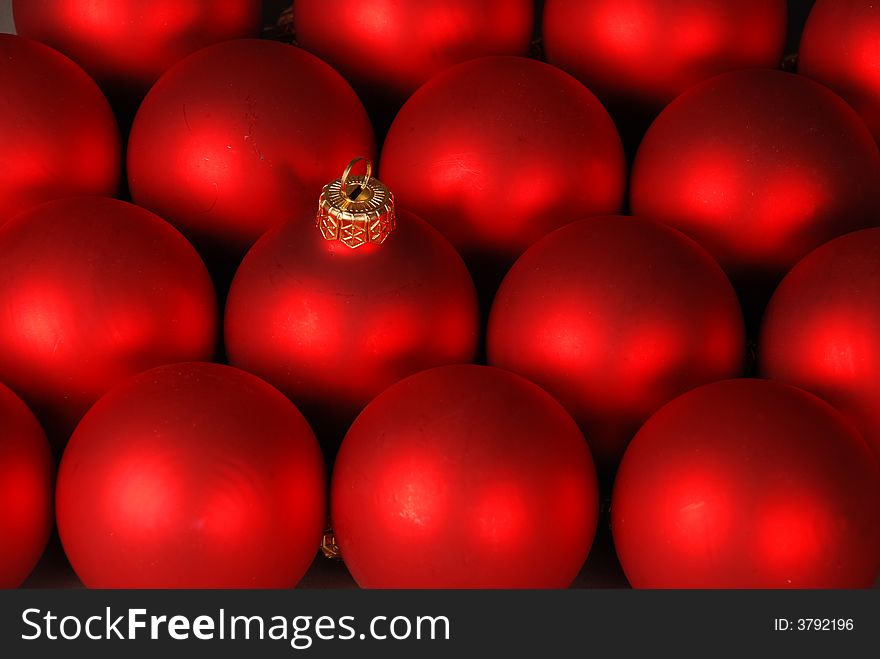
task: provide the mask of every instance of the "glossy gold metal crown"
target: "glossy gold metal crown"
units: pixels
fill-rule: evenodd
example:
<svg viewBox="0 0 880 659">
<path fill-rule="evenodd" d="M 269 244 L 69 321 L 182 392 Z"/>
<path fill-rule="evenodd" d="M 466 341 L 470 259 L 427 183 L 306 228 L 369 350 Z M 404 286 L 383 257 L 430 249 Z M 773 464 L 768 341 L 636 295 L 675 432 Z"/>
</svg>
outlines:
<svg viewBox="0 0 880 659">
<path fill-rule="evenodd" d="M 343 560 L 341 552 L 332 529 L 328 528 L 327 527 L 322 538 L 321 550 L 325 558 L 341 561 Z"/>
<path fill-rule="evenodd" d="M 351 248 L 356 248 L 368 243 L 382 244 L 396 227 L 396 219 L 393 196 L 387 187 L 372 176 L 372 166 L 370 161 L 364 158 L 355 158 L 348 165 L 340 178 L 324 186 L 320 195 L 316 225 L 326 240 L 337 240 Z M 352 167 L 361 160 L 366 163 L 366 173 L 362 176 L 350 176 Z"/>
</svg>

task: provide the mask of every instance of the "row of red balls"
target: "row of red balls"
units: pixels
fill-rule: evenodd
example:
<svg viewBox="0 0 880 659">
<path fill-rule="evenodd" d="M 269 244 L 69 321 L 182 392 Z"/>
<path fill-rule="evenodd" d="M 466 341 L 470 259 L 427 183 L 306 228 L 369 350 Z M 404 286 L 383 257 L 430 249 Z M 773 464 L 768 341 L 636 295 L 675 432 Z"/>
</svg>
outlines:
<svg viewBox="0 0 880 659">
<path fill-rule="evenodd" d="M 786 4 L 784 0 L 708 0 L 677 2 L 650 0 L 622 3 L 611 0 L 548 0 L 542 3 L 541 36 L 549 62 L 575 75 L 606 102 L 622 101 L 659 108 L 692 84 L 723 71 L 751 67 L 773 67 L 780 61 L 786 30 Z M 347 0 L 300 0 L 293 4 L 292 23 L 298 44 L 331 64 L 362 93 L 401 102 L 429 78 L 455 63 L 488 55 L 526 55 L 535 32 L 534 0 L 414 0 L 376 5 Z M 49 44 L 78 62 L 113 98 L 124 92 L 143 95 L 161 74 L 189 53 L 218 41 L 259 36 L 261 0 L 227 0 L 221 9 L 208 0 L 159 0 L 145 5 L 135 0 L 15 0 L 12 5 L 18 34 Z"/>
<path fill-rule="evenodd" d="M 673 2 L 666 0 L 544 0 L 540 34 L 547 61 L 577 77 L 607 105 L 656 111 L 695 83 L 725 71 L 749 67 L 772 68 L 779 64 L 786 35 L 786 0 L 689 0 Z M 455 63 L 488 55 L 527 55 L 535 21 L 533 0 L 413 0 L 378 6 L 350 0 L 301 0 L 293 5 L 293 29 L 299 45 L 330 63 L 364 96 L 400 103 L 428 79 Z M 12 4 L 18 34 L 52 45 L 82 66 L 111 98 L 127 97 L 141 98 L 163 72 L 195 50 L 223 40 L 259 36 L 261 0 L 228 0 L 221 9 L 207 0 L 161 0 L 146 4 L 133 0 L 17 0 Z M 874 73 L 877 54 L 870 39 L 880 14 L 870 0 L 819 0 L 811 12 L 800 46 L 801 70 L 845 96 L 878 134 L 878 79 Z"/>
<path fill-rule="evenodd" d="M 92 408 L 75 431 L 61 463 L 56 496 L 58 526 L 66 554 L 81 580 L 89 587 L 293 587 L 310 565 L 325 522 L 325 475 L 320 450 L 306 421 L 289 400 L 263 381 L 236 368 L 206 363 L 185 363 L 151 369 L 115 387 Z M 564 587 L 570 583 L 587 557 L 599 515 L 596 476 L 584 437 L 561 405 L 534 384 L 507 371 L 481 366 L 447 366 L 421 372 L 391 387 L 370 404 L 349 430 L 334 469 L 330 506 L 337 540 L 353 577 L 363 587 Z M 880 571 L 880 465 L 857 432 L 835 409 L 804 391 L 770 380 L 729 380 L 694 389 L 660 409 L 636 435 L 623 460 L 612 499 L 612 524 L 618 554 L 629 581 L 636 587 L 869 587 Z M 0 551 L 0 585 L 17 586 L 36 561 L 52 526 L 53 469 L 49 449 L 38 423 L 19 399 L 2 386 L 0 408 L 6 430 L 0 449 L 0 494 L 5 505 L 0 514 L 5 540 Z"/>
<path fill-rule="evenodd" d="M 517 262 L 502 284 L 489 318 L 488 361 L 527 376 L 558 398 L 588 433 L 595 457 L 612 470 L 632 434 L 651 413 L 676 395 L 701 384 L 742 374 L 745 348 L 742 317 L 733 289 L 716 263 L 698 245 L 675 230 L 637 218 L 606 217 L 575 222 L 535 243 Z M 76 198 L 46 203 L 9 221 L 0 231 L 0 294 L 6 302 L 0 322 L 0 378 L 29 401 L 60 446 L 93 401 L 120 379 L 164 362 L 213 359 L 218 328 L 214 289 L 205 266 L 184 238 L 160 218 L 138 207 L 110 199 Z M 476 353 L 479 323 L 474 285 L 455 251 L 429 225 L 402 210 L 399 229 L 384 245 L 355 250 L 323 239 L 310 221 L 293 220 L 272 230 L 251 251 L 237 272 L 226 304 L 225 349 L 230 362 L 264 377 L 315 418 L 338 418 L 340 434 L 373 396 L 408 374 L 440 364 L 472 361 Z M 857 420 L 868 440 L 880 451 L 880 426 L 876 413 L 880 285 L 875 265 L 880 244 L 877 228 L 836 239 L 804 259 L 782 284 L 769 306 L 759 352 L 761 371 L 822 395 Z"/>
<path fill-rule="evenodd" d="M 839 96 L 801 76 L 759 69 L 724 74 L 689 89 L 660 114 L 641 144 L 631 175 L 631 211 L 683 230 L 712 253 L 738 285 L 760 277 L 773 283 L 809 250 L 838 235 L 873 224 L 880 209 L 880 154 L 863 121 Z M 134 202 L 159 214 L 185 233 L 203 253 L 243 254 L 265 230 L 288 218 L 311 216 L 320 186 L 336 177 L 353 155 L 374 156 L 374 137 L 365 110 L 351 88 L 329 67 L 303 50 L 268 41 L 234 40 L 206 48 L 178 63 L 150 90 L 135 119 L 127 151 L 129 184 Z M 605 109 L 581 83 L 550 65 L 524 58 L 491 57 L 466 62 L 437 74 L 407 101 L 392 125 L 382 151 L 380 174 L 402 205 L 440 230 L 475 268 L 487 259 L 503 272 L 524 249 L 549 231 L 586 216 L 620 212 L 627 176 L 619 135 Z M 12 176 L 0 196 L 0 213 L 6 218 L 49 195 L 113 194 L 120 169 L 112 114 L 89 79 L 56 53 L 16 37 L 2 37 L 18 93 L 12 111 L 12 148 L 4 150 Z M 58 120 L 59 98 L 66 99 L 64 119 Z"/>
<path fill-rule="evenodd" d="M 632 212 L 679 228 L 709 250 L 736 282 L 758 276 L 777 281 L 802 255 L 837 235 L 873 224 L 880 209 L 880 154 L 864 122 L 841 98 L 805 77 L 755 68 L 724 74 L 689 89 L 663 111 L 643 139 L 633 165 L 629 201 Z M 552 230 L 582 217 L 621 212 L 628 173 L 619 135 L 608 113 L 587 88 L 554 66 L 526 58 L 490 57 L 465 62 L 435 75 L 409 98 L 393 121 L 382 148 L 379 175 L 404 208 L 421 216 L 450 240 L 476 272 L 488 260 L 503 272 L 527 247 Z M 374 156 L 375 146 L 369 120 L 357 97 L 333 70 L 301 50 L 269 42 L 237 41 L 206 48 L 180 62 L 154 86 L 137 112 L 128 146 L 128 178 L 133 200 L 172 222 L 202 249 L 241 253 L 269 228 L 288 218 L 312 215 L 316 189 L 336 177 L 353 155 Z"/>
</svg>

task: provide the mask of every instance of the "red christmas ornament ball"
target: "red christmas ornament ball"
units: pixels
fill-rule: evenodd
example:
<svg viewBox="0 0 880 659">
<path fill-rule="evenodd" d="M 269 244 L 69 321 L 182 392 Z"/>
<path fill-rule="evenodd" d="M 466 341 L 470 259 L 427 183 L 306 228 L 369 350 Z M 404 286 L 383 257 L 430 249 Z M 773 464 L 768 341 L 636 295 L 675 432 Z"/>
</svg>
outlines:
<svg viewBox="0 0 880 659">
<path fill-rule="evenodd" d="M 524 375 L 553 394 L 582 426 L 600 466 L 614 468 L 628 442 L 647 417 L 674 397 L 698 385 L 741 374 L 745 345 L 742 315 L 734 290 L 716 262 L 698 245 L 674 229 L 643 219 L 630 217 L 598 217 L 575 222 L 548 235 L 526 251 L 504 279 L 491 310 L 487 340 L 489 363 Z"/>
<path fill-rule="evenodd" d="M 121 148 L 117 125 L 109 105 L 95 83 L 78 66 L 56 51 L 42 44 L 14 35 L 0 34 L 0 85 L 4 98 L 0 108 L 0 225 L 19 212 L 49 200 L 76 195 L 113 195 L 117 191 L 121 170 Z"/>
<path fill-rule="evenodd" d="M 826 85 L 838 93 L 855 108 L 868 125 L 876 139 L 880 139 L 880 5 L 870 0 L 848 0 L 844 2 L 824 0 L 817 0 L 810 13 L 801 38 L 798 63 L 798 72 Z"/>
<path fill-rule="evenodd" d="M 880 457 L 880 228 L 855 232 L 834 240 L 816 249 L 795 266 L 776 290 L 765 312 L 758 354 L 763 375 L 802 387 L 823 398 L 857 422 L 865 437 Z"/>
<path fill-rule="evenodd" d="M 844 101 L 826 88 L 806 78 L 778 71 L 750 70 L 724 74 L 689 89 L 666 108 L 650 128 L 639 149 L 631 178 L 631 206 L 634 214 L 655 218 L 684 231 L 712 253 L 735 280 L 752 278 L 776 281 L 807 252 L 838 235 L 873 224 L 880 209 L 880 153 L 864 123 Z"/>
<path fill-rule="evenodd" d="M 460 365 L 435 368 L 410 377 L 389 388 L 367 406 L 347 433 L 335 465 L 331 488 L 332 525 L 346 565 L 360 586 L 370 588 L 559 588 L 569 586 L 588 555 L 596 526 L 598 503 L 596 478 L 588 446 L 573 420 L 555 400 L 537 386 L 512 373 L 491 367 Z"/>
<path fill-rule="evenodd" d="M 291 588 L 298 582 L 311 563 L 320 544 L 325 521 L 325 469 L 318 445 L 305 419 L 282 394 L 259 378 L 228 366 L 204 363 L 164 365 L 129 379 L 103 396 L 82 420 L 65 452 L 59 470 L 57 497 L 58 526 L 65 552 L 78 576 L 89 588 Z"/>
<path fill-rule="evenodd" d="M 539 61 L 514 57 L 487 57 L 459 64 L 433 77 L 408 100 L 393 122 L 382 151 L 381 178 L 394 192 L 400 205 L 418 214 L 441 231 L 471 261 L 478 259 L 509 265 L 526 247 L 550 231 L 583 216 L 620 211 L 626 176 L 623 150 L 615 125 L 599 101 L 578 81 L 558 69 Z"/>
<path fill-rule="evenodd" d="M 760 380 L 730 380 L 700 387 L 672 401 L 649 419 L 630 444 L 619 470 L 612 499 L 612 529 L 619 559 L 631 585 L 640 588 L 870 588 L 880 570 L 880 465 L 863 439 L 834 408 L 809 393 L 782 383 Z"/>
<path fill-rule="evenodd" d="M 188 54 L 213 43 L 238 38 L 259 36 L 262 9 L 260 0 L 226 0 L 219 2 L 208 0 L 43 0 L 13 0 L 12 5 L 16 29 L 19 34 L 45 43 L 69 56 L 86 70 L 105 90 L 142 96 L 164 71 Z"/>
<path fill-rule="evenodd" d="M 532 38 L 534 7 L 532 0 L 425 0 L 398 2 L 365 3 L 354 0 L 297 0 L 294 4 L 294 26 L 298 45 L 322 58 L 343 74 L 357 89 L 402 101 L 432 76 L 459 62 L 490 55 L 526 55 Z"/>
<path fill-rule="evenodd" d="M 475 289 L 464 263 L 451 245 L 432 227 L 409 212 L 397 209 L 397 229 L 381 244 L 369 243 L 353 249 L 338 241 L 325 240 L 315 226 L 314 214 L 286 222 L 267 233 L 248 253 L 233 280 L 226 306 L 225 337 L 227 355 L 231 363 L 263 377 L 286 394 L 310 416 L 344 419 L 346 426 L 375 395 L 405 376 L 437 365 L 473 361 L 480 327 Z"/>
<path fill-rule="evenodd" d="M 787 11 L 786 0 L 582 0 L 545 0 L 543 21 L 543 39 L 547 61 L 575 75 L 604 101 L 617 105 L 630 104 L 657 111 L 679 94 L 698 82 L 727 71 L 748 68 L 776 68 L 781 60 L 786 33 Z"/>
<path fill-rule="evenodd" d="M 128 175 L 133 201 L 162 215 L 200 246 L 243 254 L 271 225 L 313 210 L 322 186 L 336 176 L 355 155 L 371 156 L 375 149 L 373 132 L 365 110 L 350 86 L 328 65 L 303 50 L 277 42 L 247 39 L 230 41 L 202 49 L 175 65 L 157 82 L 143 102 L 133 123 L 128 152 Z"/>
<path fill-rule="evenodd" d="M 43 421 L 52 438 L 63 442 L 81 416 L 100 395 L 124 378 L 156 365 L 188 359 L 211 359 L 217 332 L 216 296 L 208 272 L 194 249 L 177 231 L 154 214 L 125 202 L 106 198 L 82 197 L 48 202 L 18 216 L 0 228 L 0 298 L 5 302 L 0 309 L 0 378 L 25 399 Z"/>
<path fill-rule="evenodd" d="M 16 588 L 22 584 L 33 569 L 42 554 L 54 525 L 53 507 L 54 467 L 50 447 L 39 423 L 24 403 L 7 386 L 0 385 L 0 507 L 0 589 Z"/>
</svg>

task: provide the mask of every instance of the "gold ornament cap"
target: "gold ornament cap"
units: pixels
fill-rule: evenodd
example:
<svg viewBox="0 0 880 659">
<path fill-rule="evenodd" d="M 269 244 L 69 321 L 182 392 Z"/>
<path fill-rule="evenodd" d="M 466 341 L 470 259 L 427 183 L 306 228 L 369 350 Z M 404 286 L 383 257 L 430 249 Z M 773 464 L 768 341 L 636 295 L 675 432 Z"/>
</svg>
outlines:
<svg viewBox="0 0 880 659">
<path fill-rule="evenodd" d="M 325 558 L 339 561 L 343 560 L 341 552 L 332 529 L 328 528 L 327 527 L 322 538 L 321 550 Z"/>
<path fill-rule="evenodd" d="M 368 243 L 382 244 L 396 228 L 396 218 L 393 195 L 383 183 L 372 177 L 372 164 L 367 158 L 355 158 L 346 167 L 341 177 L 324 186 L 319 198 L 316 224 L 325 239 L 338 241 L 351 248 L 356 248 Z M 361 176 L 351 176 L 351 170 L 360 160 L 366 164 L 366 173 Z"/>
</svg>

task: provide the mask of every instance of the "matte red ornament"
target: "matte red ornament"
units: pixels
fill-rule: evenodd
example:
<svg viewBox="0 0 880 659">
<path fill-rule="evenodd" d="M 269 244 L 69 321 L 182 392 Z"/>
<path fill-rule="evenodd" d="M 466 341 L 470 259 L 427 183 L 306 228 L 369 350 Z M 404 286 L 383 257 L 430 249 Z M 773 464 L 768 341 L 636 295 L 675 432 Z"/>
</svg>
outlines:
<svg viewBox="0 0 880 659">
<path fill-rule="evenodd" d="M 571 73 L 585 84 L 603 100 L 616 106 L 636 106 L 656 111 L 694 84 L 726 71 L 749 68 L 776 68 L 781 61 L 786 33 L 787 9 L 784 0 L 605 0 L 546 0 L 544 5 L 543 40 L 547 61 Z"/>
<path fill-rule="evenodd" d="M 870 0 L 817 0 L 811 10 L 801 38 L 797 71 L 826 85 L 838 93 L 855 108 L 868 125 L 876 139 L 880 140 L 880 5 Z"/>
<path fill-rule="evenodd" d="M 402 2 L 359 2 L 355 0 L 298 0 L 293 4 L 295 33 L 298 45 L 322 58 L 343 74 L 358 91 L 402 102 L 424 82 L 444 69 L 463 61 L 489 55 L 526 55 L 532 38 L 534 11 L 533 0 L 406 0 Z"/>
<path fill-rule="evenodd" d="M 260 0 L 148 0 L 13 0 L 12 5 L 17 33 L 45 43 L 69 56 L 80 65 L 111 95 L 142 97 L 163 72 L 185 56 L 205 46 L 230 39 L 260 36 L 262 4 Z"/>
<path fill-rule="evenodd" d="M 791 383 L 819 395 L 858 423 L 864 435 L 880 457 L 880 228 L 855 232 L 832 241 L 816 249 L 795 266 L 776 290 L 765 313 L 758 354 L 762 373 L 769 377 Z"/>
<path fill-rule="evenodd" d="M 620 211 L 626 176 L 623 150 L 615 126 L 600 102 L 582 85 L 566 73 L 539 61 L 514 57 L 488 57 L 457 65 L 432 78 L 409 99 L 394 120 L 383 148 L 380 171 L 383 180 L 394 191 L 400 206 L 418 214 L 447 236 L 470 263 L 489 260 L 505 268 L 532 243 L 550 231 L 583 216 Z"/>
<path fill-rule="evenodd" d="M 621 565 L 632 586 L 642 588 L 870 588 L 880 571 L 880 465 L 861 436 L 829 404 L 795 387 L 766 380 L 730 380 L 700 387 L 672 401 L 648 420 L 629 446 L 617 475 L 611 509 L 614 540 Z"/>
<path fill-rule="evenodd" d="M 844 101 L 821 85 L 803 77 L 777 71 L 748 70 L 723 74 L 688 90 L 665 109 L 650 128 L 639 149 L 631 178 L 631 206 L 634 213 L 663 221 L 691 236 L 713 254 L 736 282 L 751 279 L 775 282 L 806 253 L 835 236 L 874 224 L 880 209 L 880 153 L 864 123 Z"/>
<path fill-rule="evenodd" d="M 121 173 L 121 148 L 117 125 L 109 105 L 97 86 L 82 69 L 53 49 L 25 38 L 0 33 L 0 88 L 4 91 L 0 108 L 0 225 L 19 212 L 49 200 L 76 195 L 112 195 L 116 193 Z"/>
<path fill-rule="evenodd" d="M 383 242 L 351 243 L 355 234 L 325 237 L 315 226 L 315 212 L 292 220 L 268 232 L 248 253 L 234 278 L 226 305 L 225 340 L 229 362 L 263 377 L 283 391 L 311 417 L 346 428 L 363 406 L 387 387 L 410 374 L 438 365 L 474 360 L 480 322 L 476 294 L 470 275 L 456 251 L 435 229 L 411 213 L 393 207 L 393 199 L 383 185 L 388 203 L 384 212 L 395 218 L 396 230 L 376 236 Z M 370 189 L 380 183 L 371 178 Z"/>
<path fill-rule="evenodd" d="M 15 588 L 21 585 L 33 569 L 42 554 L 54 525 L 53 498 L 55 470 L 50 448 L 40 424 L 24 403 L 7 387 L 0 383 L 0 540 L 0 589 Z"/>
<path fill-rule="evenodd" d="M 216 296 L 208 272 L 192 246 L 166 222 L 146 210 L 118 200 L 82 197 L 48 202 L 14 218 L 0 228 L 0 365 L 0 378 L 24 398 L 42 420 L 52 439 L 62 443 L 84 412 L 101 395 L 120 380 L 153 366 L 188 359 L 208 359 L 213 356 L 217 330 Z"/>
<path fill-rule="evenodd" d="M 698 245 L 674 229 L 639 218 L 611 216 L 586 219 L 559 229 L 529 248 L 508 273 L 499 290 L 490 315 L 487 344 L 490 364 L 517 372 L 540 385 L 557 398 L 580 424 L 600 466 L 614 470 L 629 440 L 648 416 L 674 397 L 700 384 L 742 374 L 745 344 L 742 316 L 734 290 L 716 262 Z"/>
<path fill-rule="evenodd" d="M 335 465 L 331 489 L 332 524 L 345 563 L 359 585 L 368 588 L 561 588 L 569 585 L 586 559 L 596 528 L 598 501 L 596 477 L 588 446 L 573 420 L 555 400 L 531 382 L 501 369 L 470 365 L 438 367 L 410 377 L 389 388 L 367 406 L 346 435 Z"/>
<path fill-rule="evenodd" d="M 88 412 L 71 439 L 60 465 L 57 495 L 58 526 L 65 552 L 80 579 L 90 588 L 289 588 L 295 586 L 316 556 L 325 522 L 325 468 L 316 440 L 303 416 L 282 394 L 259 378 L 231 367 L 205 363 L 164 365 L 141 374 L 112 389 Z"/>
<path fill-rule="evenodd" d="M 321 187 L 339 173 L 355 154 L 372 155 L 375 149 L 372 127 L 361 103 L 349 85 L 331 67 L 303 50 L 277 42 L 256 40 L 234 40 L 205 48 L 175 65 L 155 84 L 140 108 L 133 124 L 128 153 L 128 179 L 135 202 L 162 215 L 200 246 L 243 254 L 266 230 L 284 220 L 313 211 Z"/>
</svg>

